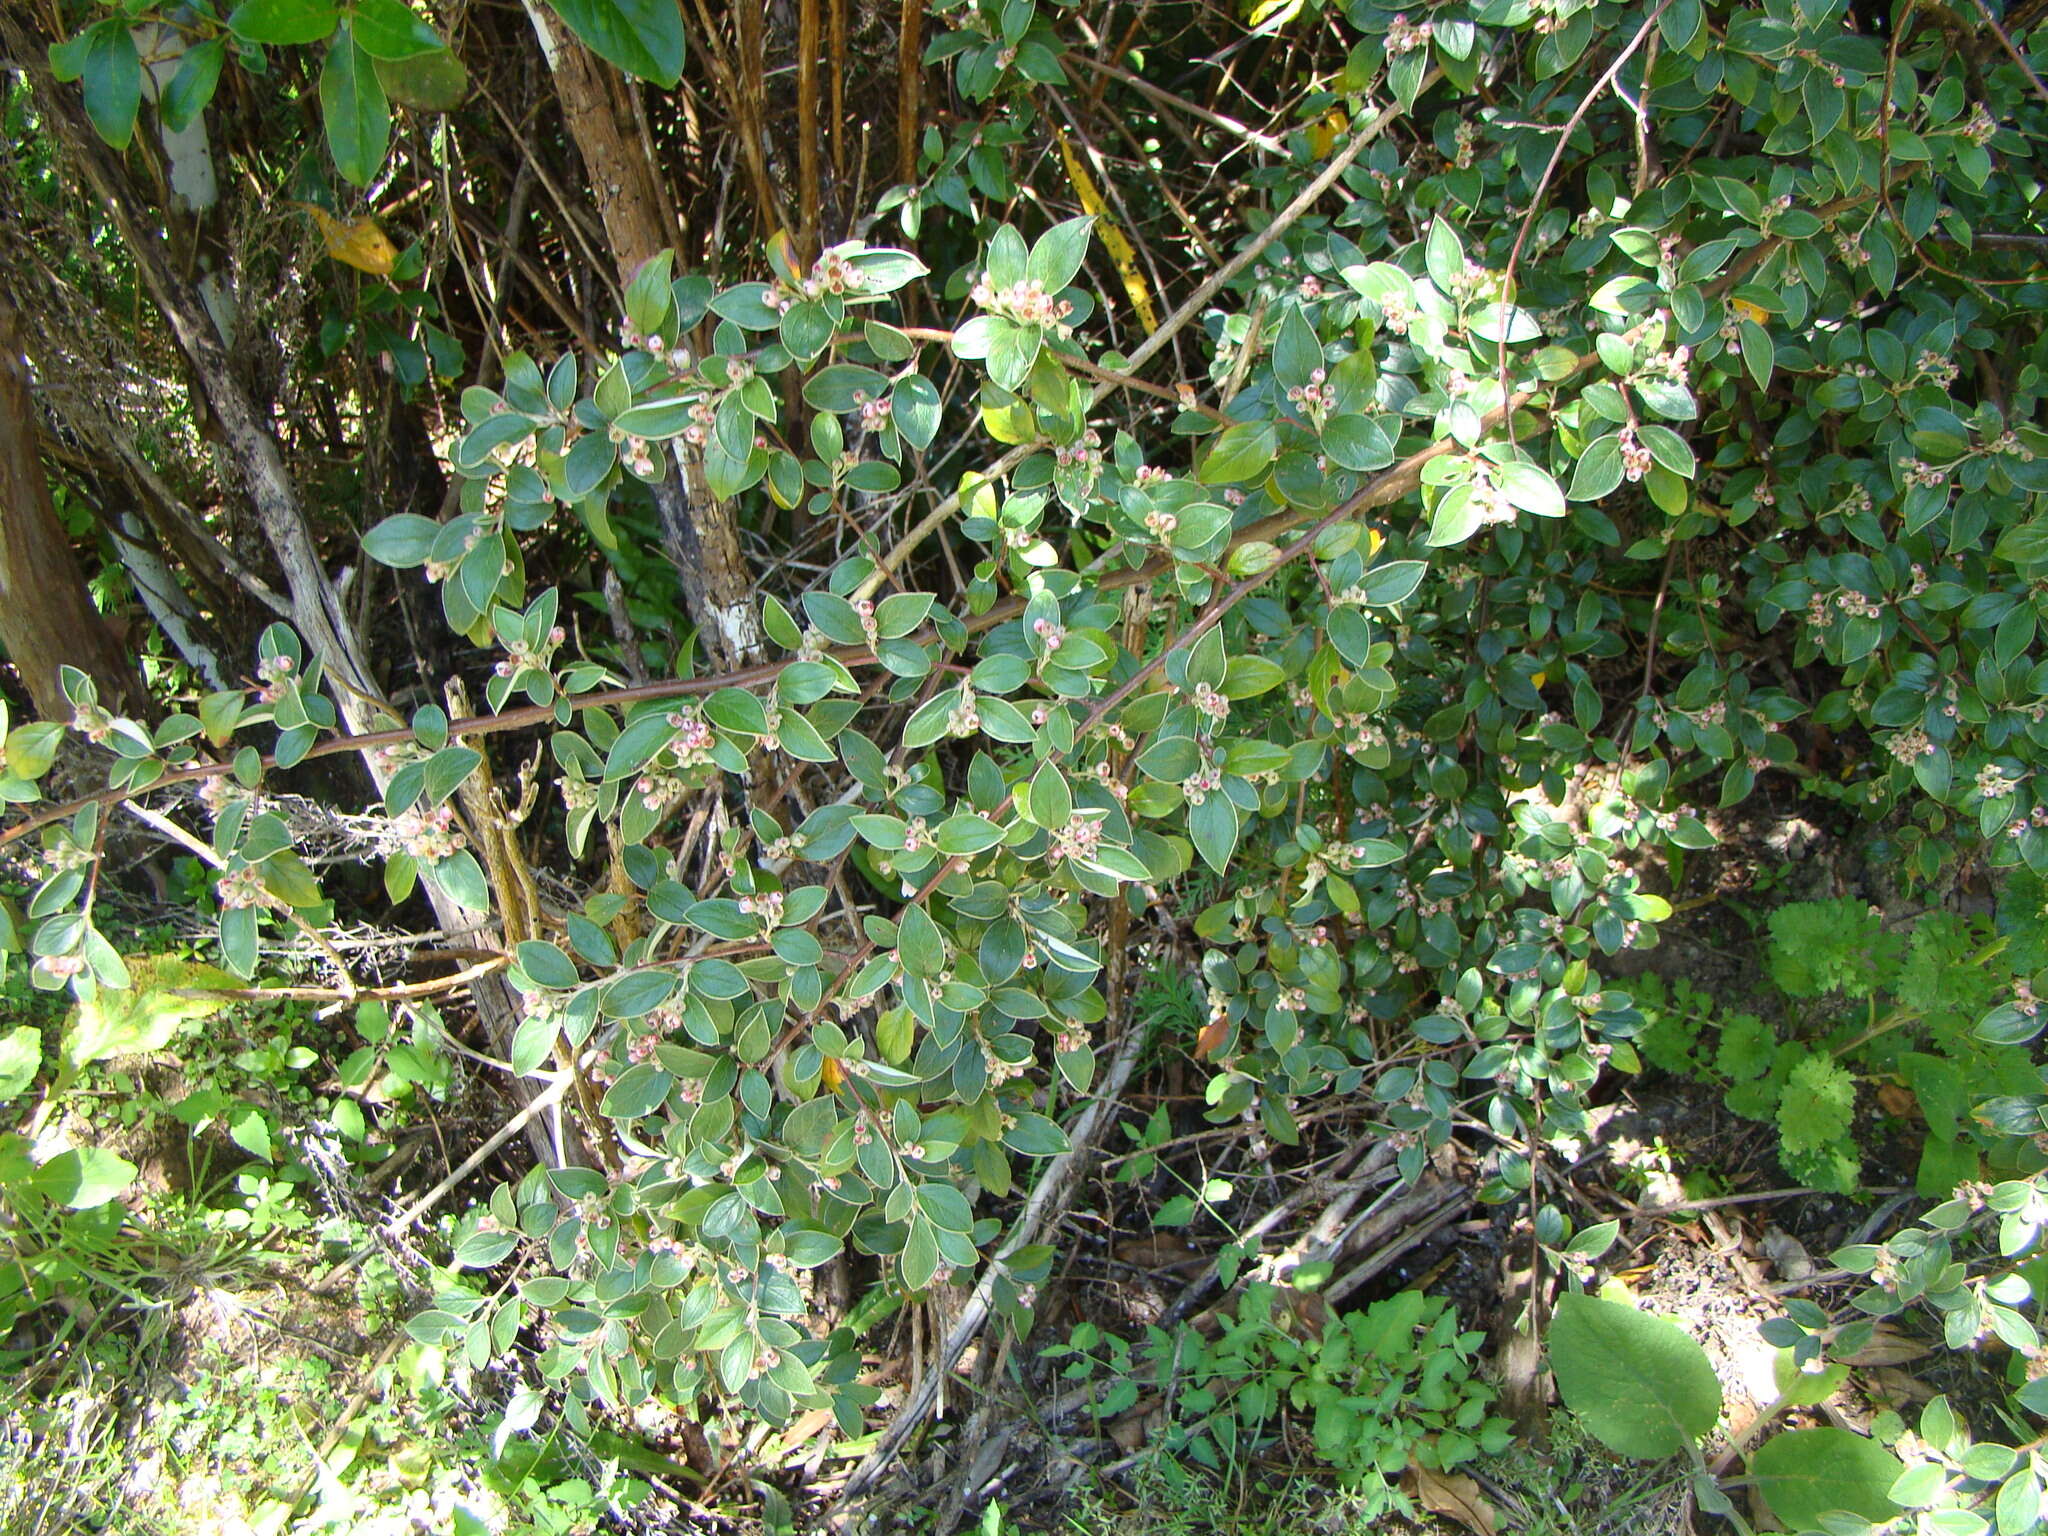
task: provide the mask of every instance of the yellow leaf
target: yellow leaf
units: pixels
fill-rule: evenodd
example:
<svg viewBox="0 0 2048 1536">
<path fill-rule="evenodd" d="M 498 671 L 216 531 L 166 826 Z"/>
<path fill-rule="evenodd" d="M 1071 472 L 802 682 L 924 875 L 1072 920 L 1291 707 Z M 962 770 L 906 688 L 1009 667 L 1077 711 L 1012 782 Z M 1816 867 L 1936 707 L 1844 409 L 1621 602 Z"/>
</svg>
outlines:
<svg viewBox="0 0 2048 1536">
<path fill-rule="evenodd" d="M 1746 319 L 1761 325 L 1766 324 L 1770 318 L 1768 311 L 1753 302 L 1740 298 L 1733 298 L 1730 303 L 1738 319 Z"/>
<path fill-rule="evenodd" d="M 369 274 L 387 277 L 393 269 L 399 253 L 372 217 L 366 216 L 347 223 L 317 205 L 305 204 L 320 231 L 328 254 L 334 259 Z"/>
<path fill-rule="evenodd" d="M 1350 126 L 1348 116 L 1341 107 L 1333 107 L 1319 120 L 1308 125 L 1305 133 L 1313 158 L 1326 159 L 1335 147 L 1347 134 Z"/>
<path fill-rule="evenodd" d="M 1073 148 L 1065 131 L 1060 130 L 1059 141 L 1064 166 L 1084 211 L 1097 219 L 1097 233 L 1113 262 L 1138 318 L 1148 331 L 1158 329 L 1159 320 L 1147 283 L 1137 264 L 1135 250 L 1110 211 L 1097 185 Z"/>
</svg>

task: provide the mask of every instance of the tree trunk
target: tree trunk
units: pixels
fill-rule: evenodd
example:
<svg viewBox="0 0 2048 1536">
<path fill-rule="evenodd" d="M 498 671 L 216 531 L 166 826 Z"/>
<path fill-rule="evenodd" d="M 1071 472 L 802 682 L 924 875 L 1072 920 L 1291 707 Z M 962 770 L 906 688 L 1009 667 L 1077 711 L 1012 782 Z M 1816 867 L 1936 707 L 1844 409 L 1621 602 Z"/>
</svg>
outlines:
<svg viewBox="0 0 2048 1536">
<path fill-rule="evenodd" d="M 658 171 L 638 143 L 627 82 L 587 50 L 544 7 L 529 2 L 528 10 L 553 74 L 566 125 L 580 152 L 622 284 L 643 264 L 675 243 L 664 218 Z M 665 548 L 677 568 L 685 604 L 713 665 L 728 668 L 759 659 L 762 653 L 751 578 L 740 543 L 734 506 L 711 494 L 698 456 L 685 450 L 681 469 L 653 488 Z"/>
<path fill-rule="evenodd" d="M 41 719 L 66 722 L 73 713 L 61 687 L 60 668 L 68 663 L 93 679 L 104 707 L 140 713 L 147 699 L 131 657 L 94 606 L 81 569 L 55 509 L 37 446 L 36 420 L 18 318 L 7 296 L 0 292 L 0 639 Z"/>
</svg>

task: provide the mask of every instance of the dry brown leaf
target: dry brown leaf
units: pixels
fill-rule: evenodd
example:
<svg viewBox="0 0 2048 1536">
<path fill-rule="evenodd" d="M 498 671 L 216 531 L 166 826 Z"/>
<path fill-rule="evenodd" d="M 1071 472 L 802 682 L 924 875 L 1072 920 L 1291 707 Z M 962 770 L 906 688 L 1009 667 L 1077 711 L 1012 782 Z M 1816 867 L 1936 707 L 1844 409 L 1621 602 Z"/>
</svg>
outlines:
<svg viewBox="0 0 2048 1536">
<path fill-rule="evenodd" d="M 1204 1256 L 1179 1233 L 1156 1233 L 1150 1235 L 1118 1241 L 1111 1252 L 1119 1262 L 1150 1270 L 1162 1270 L 1201 1260 Z"/>
<path fill-rule="evenodd" d="M 1867 1372 L 1864 1380 L 1874 1395 L 1897 1409 L 1931 1400 L 1936 1395 L 1933 1387 L 1923 1383 L 1910 1374 L 1891 1366 L 1886 1366 Z"/>
<path fill-rule="evenodd" d="M 1455 1521 L 1481 1536 L 1496 1536 L 1496 1517 L 1493 1508 L 1483 1496 L 1477 1483 L 1468 1476 L 1435 1472 L 1417 1462 L 1411 1462 L 1407 1474 L 1412 1493 L 1426 1509 Z"/>
<path fill-rule="evenodd" d="M 1877 1327 L 1864 1348 L 1848 1359 L 1848 1363 L 1857 1367 L 1893 1366 L 1919 1359 L 1930 1353 L 1928 1346 L 1887 1327 Z"/>
<path fill-rule="evenodd" d="M 1918 1100 L 1912 1090 L 1895 1083 L 1885 1083 L 1878 1086 L 1877 1095 L 1880 1106 L 1886 1114 L 1902 1119 L 1911 1119 L 1918 1111 Z"/>
<path fill-rule="evenodd" d="M 1110 1439 L 1127 1454 L 1134 1454 L 1153 1438 L 1164 1430 L 1167 1416 L 1164 1398 L 1156 1394 L 1148 1397 L 1114 1421 L 1109 1428 Z"/>
</svg>

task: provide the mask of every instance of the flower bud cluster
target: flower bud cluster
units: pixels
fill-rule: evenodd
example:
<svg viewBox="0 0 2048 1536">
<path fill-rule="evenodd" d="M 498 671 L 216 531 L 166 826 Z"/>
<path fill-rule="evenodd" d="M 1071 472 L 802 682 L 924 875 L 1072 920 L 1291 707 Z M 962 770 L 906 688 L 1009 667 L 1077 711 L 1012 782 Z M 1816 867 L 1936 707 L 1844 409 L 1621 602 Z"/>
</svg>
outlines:
<svg viewBox="0 0 2048 1536">
<path fill-rule="evenodd" d="M 1328 415 L 1336 409 L 1337 393 L 1335 384 L 1329 381 L 1325 369 L 1319 366 L 1311 371 L 1308 384 L 1288 388 L 1286 398 L 1290 403 L 1300 406 L 1310 422 L 1319 428 Z"/>
<path fill-rule="evenodd" d="M 1103 832 L 1101 813 L 1076 812 L 1065 827 L 1051 830 L 1046 858 L 1055 862 L 1064 859 L 1086 861 L 1094 858 L 1102 843 Z"/>
<path fill-rule="evenodd" d="M 547 671 L 554 652 L 566 639 L 566 628 L 557 624 L 546 635 L 540 647 L 529 647 L 522 637 L 507 644 L 507 656 L 496 663 L 494 670 L 499 677 L 512 678 L 527 670 Z"/>
<path fill-rule="evenodd" d="M 1631 482 L 1641 481 L 1653 466 L 1654 460 L 1650 450 L 1642 444 L 1632 424 L 1623 427 L 1618 435 L 1620 454 L 1625 478 Z"/>
<path fill-rule="evenodd" d="M 257 675 L 262 685 L 259 691 L 259 699 L 266 704 L 275 704 L 289 691 L 295 670 L 293 658 L 286 653 L 260 660 L 257 667 Z"/>
<path fill-rule="evenodd" d="M 414 806 L 392 820 L 390 830 L 392 836 L 404 852 L 422 864 L 434 864 L 460 851 L 465 844 L 464 836 L 454 827 L 454 807 L 446 802 L 432 807 Z"/>
<path fill-rule="evenodd" d="M 1072 312 L 1072 304 L 1046 291 L 1043 283 L 1033 278 L 1003 287 L 996 287 L 985 270 L 977 279 L 971 292 L 972 300 L 982 308 L 1018 324 L 1051 330 L 1060 330 Z"/>
<path fill-rule="evenodd" d="M 232 910 L 277 906 L 277 901 L 265 888 L 261 865 L 244 865 L 221 874 L 216 883 L 216 895 L 222 910 Z"/>
<path fill-rule="evenodd" d="M 1432 39 L 1434 31 L 1433 23 L 1427 20 L 1417 23 L 1411 23 L 1404 12 L 1392 17 L 1386 36 L 1386 50 L 1390 57 L 1425 48 Z"/>
</svg>

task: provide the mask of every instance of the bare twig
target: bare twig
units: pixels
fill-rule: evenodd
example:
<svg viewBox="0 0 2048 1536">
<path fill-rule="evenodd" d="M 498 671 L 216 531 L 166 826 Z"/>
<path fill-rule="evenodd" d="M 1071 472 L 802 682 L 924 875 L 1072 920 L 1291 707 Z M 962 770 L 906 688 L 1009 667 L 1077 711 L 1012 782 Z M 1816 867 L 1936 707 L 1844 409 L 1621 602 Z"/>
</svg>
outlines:
<svg viewBox="0 0 2048 1536">
<path fill-rule="evenodd" d="M 976 1287 L 916 1390 L 896 1414 L 875 1450 L 848 1476 L 834 1507 L 841 1506 L 867 1489 L 893 1461 L 904 1444 L 936 1407 L 943 1384 L 990 1316 L 995 1281 L 1005 1261 L 1034 1240 L 1044 1225 L 1064 1208 L 1099 1138 L 1109 1125 L 1122 1090 L 1130 1078 L 1150 1031 L 1142 1026 L 1129 1027 L 1100 1089 L 1069 1132 L 1069 1148 L 1049 1162 L 1006 1240 L 985 1267 Z"/>
</svg>

